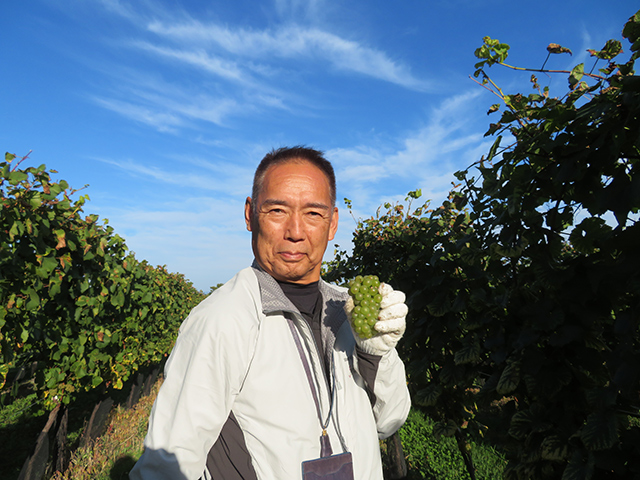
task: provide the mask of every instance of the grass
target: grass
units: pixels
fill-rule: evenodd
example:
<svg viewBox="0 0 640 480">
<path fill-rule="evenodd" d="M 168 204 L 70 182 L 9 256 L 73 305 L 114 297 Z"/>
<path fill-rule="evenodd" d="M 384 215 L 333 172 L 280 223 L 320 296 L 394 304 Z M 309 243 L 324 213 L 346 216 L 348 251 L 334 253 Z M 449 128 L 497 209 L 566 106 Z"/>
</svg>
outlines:
<svg viewBox="0 0 640 480">
<path fill-rule="evenodd" d="M 14 401 L 5 402 L 10 395 L 3 395 L 0 407 L 0 466 L 0 480 L 15 480 L 19 475 L 27 455 L 34 448 L 35 442 L 47 419 L 46 414 L 35 394 L 29 394 Z"/>
<path fill-rule="evenodd" d="M 418 410 L 411 410 L 407 421 L 399 432 L 408 468 L 407 480 L 462 480 L 469 479 L 469 475 L 466 469 L 461 455 L 454 439 L 443 437 L 437 440 L 433 432 L 434 422 Z M 503 473 L 506 463 L 502 455 L 493 448 L 482 443 L 471 442 L 471 451 L 477 480 L 493 480 L 503 478 Z"/>
</svg>

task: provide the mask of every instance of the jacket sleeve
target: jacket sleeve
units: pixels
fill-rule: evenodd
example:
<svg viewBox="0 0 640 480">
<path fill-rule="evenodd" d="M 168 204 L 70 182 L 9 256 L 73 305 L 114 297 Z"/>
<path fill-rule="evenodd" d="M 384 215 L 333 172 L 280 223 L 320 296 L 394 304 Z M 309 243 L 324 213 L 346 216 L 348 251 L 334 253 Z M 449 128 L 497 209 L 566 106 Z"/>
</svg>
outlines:
<svg viewBox="0 0 640 480">
<path fill-rule="evenodd" d="M 257 338 L 259 320 L 256 312 L 247 312 L 247 306 L 230 314 L 228 306 L 217 303 L 209 297 L 189 315 L 181 327 L 177 341 L 165 368 L 165 378 L 151 413 L 148 432 L 144 442 L 145 451 L 130 474 L 130 478 L 136 480 L 195 480 L 201 477 L 205 469 L 207 454 L 216 440 L 229 415 L 235 398 L 238 394 L 249 367 Z"/>
<path fill-rule="evenodd" d="M 373 411 L 376 422 L 379 438 L 384 439 L 395 433 L 404 423 L 408 415 L 411 404 L 406 378 L 404 365 L 395 348 L 379 357 L 373 383 Z"/>
</svg>

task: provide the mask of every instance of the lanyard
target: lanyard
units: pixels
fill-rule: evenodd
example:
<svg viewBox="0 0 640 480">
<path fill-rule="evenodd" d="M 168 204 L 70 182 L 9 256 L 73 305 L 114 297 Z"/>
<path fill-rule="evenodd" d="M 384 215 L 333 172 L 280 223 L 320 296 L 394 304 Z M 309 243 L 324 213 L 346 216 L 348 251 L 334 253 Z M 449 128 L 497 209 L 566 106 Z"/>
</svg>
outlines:
<svg viewBox="0 0 640 480">
<path fill-rule="evenodd" d="M 334 387 L 335 381 L 331 382 L 330 393 L 330 406 L 328 415 L 326 420 L 323 423 L 318 396 L 313 379 L 310 367 L 304 353 L 302 344 L 294 322 L 291 318 L 287 317 L 288 322 L 305 371 L 314 400 L 318 416 L 322 429 L 322 434 L 320 438 L 321 444 L 321 457 L 326 457 L 332 454 L 331 445 L 327 434 L 326 429 L 330 421 L 333 405 L 335 389 Z M 332 375 L 334 367 L 333 357 L 331 363 Z"/>
</svg>

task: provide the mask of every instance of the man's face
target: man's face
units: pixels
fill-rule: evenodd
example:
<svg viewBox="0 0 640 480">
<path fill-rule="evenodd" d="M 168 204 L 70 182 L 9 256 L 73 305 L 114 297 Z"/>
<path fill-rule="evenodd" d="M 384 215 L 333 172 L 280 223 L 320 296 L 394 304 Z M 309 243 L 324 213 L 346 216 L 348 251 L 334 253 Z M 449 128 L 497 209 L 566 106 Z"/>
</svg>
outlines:
<svg viewBox="0 0 640 480">
<path fill-rule="evenodd" d="M 262 190 L 256 199 L 247 198 L 245 206 L 245 221 L 248 230 L 252 232 L 252 245 L 254 254 L 259 265 L 277 280 L 295 283 L 306 284 L 319 280 L 322 261 L 328 242 L 333 239 L 338 225 L 338 208 L 332 208 L 329 181 L 320 169 L 308 162 L 300 163 L 289 162 L 270 167 L 265 176 Z M 252 201 L 256 203 L 256 214 L 252 208 Z"/>
</svg>

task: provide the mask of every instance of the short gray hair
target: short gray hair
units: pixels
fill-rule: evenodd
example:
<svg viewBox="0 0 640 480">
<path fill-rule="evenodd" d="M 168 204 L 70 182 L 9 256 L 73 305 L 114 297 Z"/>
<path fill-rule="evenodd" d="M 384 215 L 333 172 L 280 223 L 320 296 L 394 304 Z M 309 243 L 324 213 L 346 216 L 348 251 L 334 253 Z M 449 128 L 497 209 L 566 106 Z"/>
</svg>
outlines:
<svg viewBox="0 0 640 480">
<path fill-rule="evenodd" d="M 286 163 L 302 163 L 307 162 L 319 168 L 325 175 L 329 181 L 330 191 L 331 207 L 334 208 L 336 200 L 336 183 L 334 169 L 330 162 L 324 158 L 324 152 L 303 146 L 296 146 L 294 147 L 282 147 L 271 151 L 262 159 L 255 172 L 252 189 L 252 209 L 255 214 L 257 210 L 256 200 L 263 188 L 265 176 L 270 167 Z"/>
</svg>

